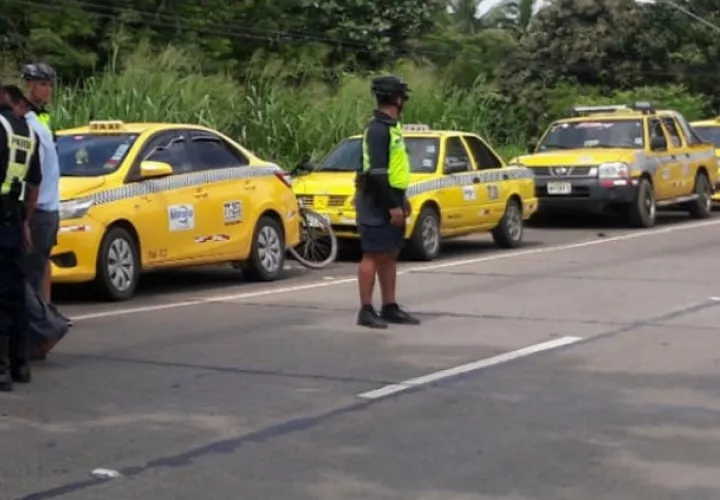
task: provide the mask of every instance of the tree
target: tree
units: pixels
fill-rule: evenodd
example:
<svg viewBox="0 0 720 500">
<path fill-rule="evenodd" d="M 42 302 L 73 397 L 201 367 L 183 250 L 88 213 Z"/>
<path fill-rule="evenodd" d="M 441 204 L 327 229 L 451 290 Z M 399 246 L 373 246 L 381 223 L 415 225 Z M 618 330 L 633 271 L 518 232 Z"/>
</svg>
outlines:
<svg viewBox="0 0 720 500">
<path fill-rule="evenodd" d="M 666 82 L 671 72 L 671 55 L 663 37 L 658 35 L 658 29 L 649 24 L 646 12 L 633 0 L 556 0 L 540 10 L 519 43 L 517 51 L 503 66 L 500 72 L 500 83 L 502 90 L 527 109 L 532 123 L 536 123 L 546 107 L 546 97 L 544 89 L 565 82 L 611 90 L 620 90 Z"/>
</svg>

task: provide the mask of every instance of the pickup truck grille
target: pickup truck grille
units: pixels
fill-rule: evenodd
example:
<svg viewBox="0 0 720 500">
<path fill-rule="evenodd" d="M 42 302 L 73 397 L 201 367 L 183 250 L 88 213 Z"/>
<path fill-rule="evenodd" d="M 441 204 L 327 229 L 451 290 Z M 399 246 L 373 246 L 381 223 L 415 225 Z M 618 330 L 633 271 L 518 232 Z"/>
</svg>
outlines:
<svg viewBox="0 0 720 500">
<path fill-rule="evenodd" d="M 537 176 L 568 177 L 589 177 L 592 167 L 588 166 L 569 166 L 557 165 L 559 166 L 541 167 L 531 167 L 532 172 Z"/>
</svg>

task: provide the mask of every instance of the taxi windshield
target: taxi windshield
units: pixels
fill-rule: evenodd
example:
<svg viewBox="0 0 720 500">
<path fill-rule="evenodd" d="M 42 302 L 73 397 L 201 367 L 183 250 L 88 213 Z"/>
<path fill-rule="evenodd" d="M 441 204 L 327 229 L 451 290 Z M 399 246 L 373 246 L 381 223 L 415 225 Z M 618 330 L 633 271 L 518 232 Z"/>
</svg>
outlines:
<svg viewBox="0 0 720 500">
<path fill-rule="evenodd" d="M 643 125 L 641 120 L 610 120 L 605 119 L 594 121 L 590 120 L 578 122 L 564 122 L 551 125 L 550 130 L 538 146 L 537 151 L 592 148 L 623 148 L 636 149 L 644 147 Z"/>
<path fill-rule="evenodd" d="M 56 143 L 59 159 L 61 176 L 72 177 L 93 177 L 106 175 L 115 171 L 123 161 L 138 135 L 130 134 L 104 135 L 94 134 L 79 135 L 59 136 Z"/>
<path fill-rule="evenodd" d="M 696 126 L 692 128 L 694 128 L 697 133 L 703 141 L 714 144 L 716 149 L 720 149 L 720 126 Z"/>
<path fill-rule="evenodd" d="M 362 169 L 362 140 L 359 138 L 347 139 L 331 152 L 328 156 L 315 170 L 321 172 L 354 172 Z M 437 165 L 439 148 L 439 140 L 435 138 L 415 137 L 405 137 L 404 140 L 410 157 L 411 171 L 417 173 L 434 173 Z"/>
</svg>

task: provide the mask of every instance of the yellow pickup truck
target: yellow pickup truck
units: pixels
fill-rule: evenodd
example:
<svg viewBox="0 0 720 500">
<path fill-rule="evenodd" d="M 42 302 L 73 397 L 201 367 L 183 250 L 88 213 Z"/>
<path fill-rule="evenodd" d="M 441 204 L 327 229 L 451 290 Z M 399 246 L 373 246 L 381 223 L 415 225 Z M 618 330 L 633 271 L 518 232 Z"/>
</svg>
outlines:
<svg viewBox="0 0 720 500">
<path fill-rule="evenodd" d="M 504 248 L 518 247 L 522 242 L 523 224 L 537 209 L 532 173 L 525 167 L 509 167 L 482 137 L 469 132 L 431 130 L 427 125 L 405 125 L 404 139 L 411 161 L 411 183 L 406 193 L 413 211 L 407 223 L 406 241 L 412 256 L 420 260 L 433 260 L 440 254 L 442 240 L 474 233 L 490 232 L 496 244 Z M 356 172 L 362 167 L 362 138 L 359 134 L 344 140 L 311 172 L 294 179 L 294 190 L 302 205 L 319 213 L 329 221 L 339 238 L 358 239 L 353 199 Z"/>
<path fill-rule="evenodd" d="M 509 165 L 530 168 L 534 175 L 540 211 L 571 210 L 611 211 L 623 215 L 634 227 L 650 227 L 655 224 L 657 207 L 674 206 L 685 207 L 693 218 L 705 218 L 711 214 L 713 195 L 718 177 L 717 158 L 714 145 L 705 142 L 678 111 L 657 110 L 648 103 L 635 103 L 634 105 L 592 106 L 574 106 L 568 117 L 552 122 L 537 144 L 530 145 L 529 154 L 512 159 Z"/>
<path fill-rule="evenodd" d="M 714 145 L 716 151 L 720 156 L 720 117 L 691 122 L 692 127 L 701 139 Z M 712 198 L 715 203 L 720 202 L 720 185 L 716 184 L 716 189 Z M 720 163 L 718 166 L 718 175 L 720 178 Z"/>
</svg>

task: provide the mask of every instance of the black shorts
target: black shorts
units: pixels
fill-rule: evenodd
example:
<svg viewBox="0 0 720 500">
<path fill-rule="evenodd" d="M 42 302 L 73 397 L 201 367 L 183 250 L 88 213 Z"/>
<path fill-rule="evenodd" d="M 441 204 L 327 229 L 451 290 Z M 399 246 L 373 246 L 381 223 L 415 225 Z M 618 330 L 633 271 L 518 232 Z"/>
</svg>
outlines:
<svg viewBox="0 0 720 500">
<path fill-rule="evenodd" d="M 371 253 L 380 253 L 397 251 L 403 248 L 404 244 L 404 240 L 405 226 L 396 226 L 388 224 L 377 226 L 373 226 L 358 224 L 358 229 L 362 250 Z"/>
<path fill-rule="evenodd" d="M 30 223 L 31 238 L 33 247 L 31 252 L 27 254 L 25 259 L 26 265 L 26 279 L 33 289 L 39 290 L 50 255 L 53 248 L 57 243 L 57 235 L 59 227 L 59 212 L 41 210 L 37 209 Z"/>
</svg>

